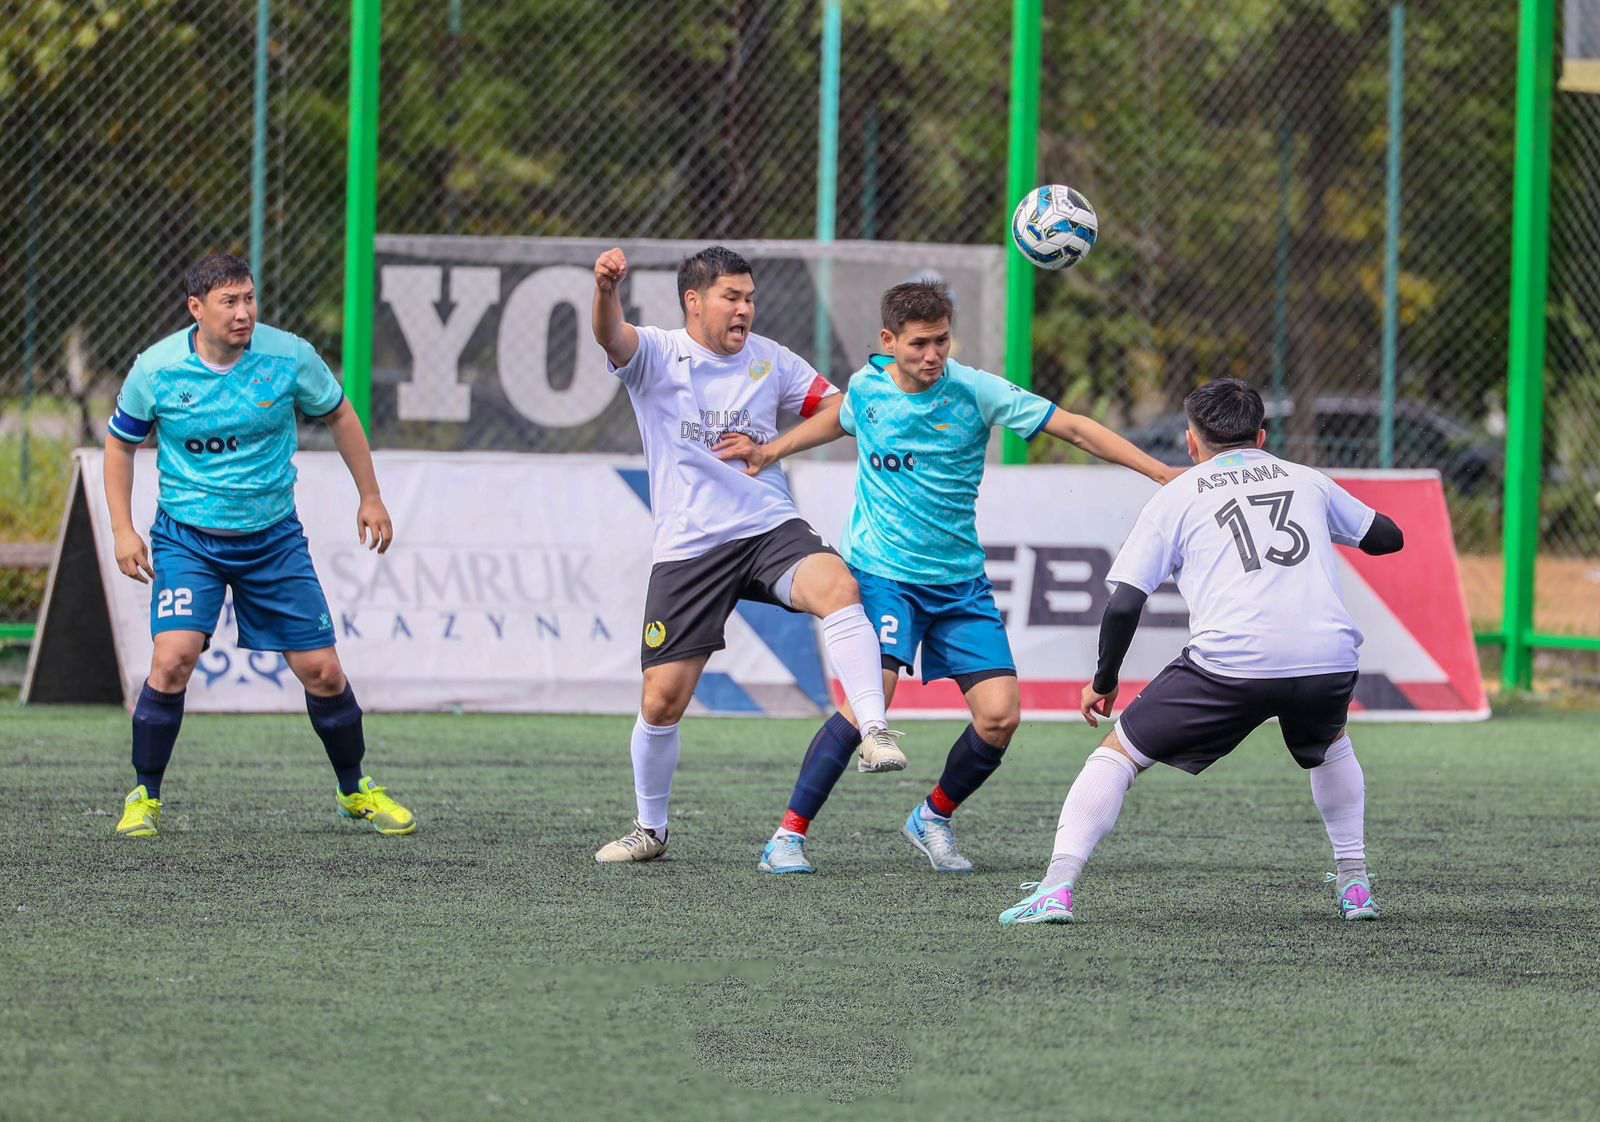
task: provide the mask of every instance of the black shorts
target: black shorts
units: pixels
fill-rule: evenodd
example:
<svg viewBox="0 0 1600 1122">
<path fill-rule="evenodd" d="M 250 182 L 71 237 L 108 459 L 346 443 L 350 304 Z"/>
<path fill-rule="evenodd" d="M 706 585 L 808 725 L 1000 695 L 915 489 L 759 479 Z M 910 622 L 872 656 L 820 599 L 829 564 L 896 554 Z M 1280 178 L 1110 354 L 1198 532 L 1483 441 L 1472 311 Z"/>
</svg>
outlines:
<svg viewBox="0 0 1600 1122">
<path fill-rule="evenodd" d="M 646 598 L 641 650 L 642 667 L 690 658 L 725 648 L 725 623 L 740 599 L 783 605 L 775 597 L 774 586 L 795 563 L 815 553 L 836 554 L 803 519 L 792 519 L 761 535 L 724 543 L 697 557 L 653 565 Z"/>
<path fill-rule="evenodd" d="M 1327 748 L 1339 737 L 1345 725 L 1358 674 L 1351 672 L 1280 678 L 1233 678 L 1210 673 L 1193 664 L 1186 649 L 1139 693 L 1118 721 L 1119 740 L 1145 756 L 1196 775 L 1232 751 L 1251 732 L 1273 717 L 1278 718 L 1285 744 L 1302 769 L 1321 765 Z"/>
</svg>

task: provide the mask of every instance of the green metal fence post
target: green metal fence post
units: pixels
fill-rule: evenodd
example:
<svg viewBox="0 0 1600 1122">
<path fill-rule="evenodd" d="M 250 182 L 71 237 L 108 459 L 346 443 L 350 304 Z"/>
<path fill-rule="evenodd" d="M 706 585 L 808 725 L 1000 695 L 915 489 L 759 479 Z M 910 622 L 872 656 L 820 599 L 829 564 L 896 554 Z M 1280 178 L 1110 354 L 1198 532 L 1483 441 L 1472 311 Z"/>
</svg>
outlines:
<svg viewBox="0 0 1600 1122">
<path fill-rule="evenodd" d="M 250 245 L 249 260 L 259 300 L 264 288 L 264 238 L 266 203 L 268 75 L 271 0 L 258 0 L 257 7 L 254 83 Z"/>
<path fill-rule="evenodd" d="M 374 238 L 375 234 L 378 107 L 381 21 L 381 0 L 352 0 L 352 10 L 345 272 L 345 301 L 342 363 L 344 392 L 369 433 L 371 426 L 371 390 L 375 276 Z"/>
<path fill-rule="evenodd" d="M 1026 261 L 1009 236 L 1010 209 L 1035 185 L 1038 136 L 1042 8 L 1043 0 L 1014 0 L 1013 9 L 1008 175 L 1007 180 L 1007 247 L 1006 377 L 1017 386 L 1032 388 L 1032 372 L 1035 284 L 1035 267 Z M 1004 437 L 1004 463 L 1026 463 L 1027 443 L 1008 430 Z"/>
<path fill-rule="evenodd" d="M 816 239 L 823 247 L 834 243 L 836 233 L 839 123 L 841 34 L 842 14 L 840 0 L 827 0 L 824 6 L 819 81 L 819 119 L 816 218 Z M 828 303 L 832 285 L 832 262 L 825 252 L 818 261 L 814 340 L 815 369 L 825 378 L 830 375 L 833 343 Z"/>
<path fill-rule="evenodd" d="M 1506 641 L 1501 683 L 1509 691 L 1531 686 L 1534 573 L 1538 544 L 1548 265 L 1550 170 L 1551 162 L 1550 127 L 1553 78 L 1553 0 L 1521 0 L 1516 112 L 1512 277 L 1508 382 L 1508 424 L 1504 527 L 1505 592 L 1503 629 Z"/>
<path fill-rule="evenodd" d="M 1390 8 L 1390 81 L 1387 150 L 1387 195 L 1384 270 L 1384 307 L 1382 341 L 1382 411 L 1380 425 L 1380 467 L 1393 469 L 1395 461 L 1395 411 L 1397 380 L 1398 328 L 1399 233 L 1401 218 L 1401 189 L 1405 4 L 1396 2 Z"/>
</svg>

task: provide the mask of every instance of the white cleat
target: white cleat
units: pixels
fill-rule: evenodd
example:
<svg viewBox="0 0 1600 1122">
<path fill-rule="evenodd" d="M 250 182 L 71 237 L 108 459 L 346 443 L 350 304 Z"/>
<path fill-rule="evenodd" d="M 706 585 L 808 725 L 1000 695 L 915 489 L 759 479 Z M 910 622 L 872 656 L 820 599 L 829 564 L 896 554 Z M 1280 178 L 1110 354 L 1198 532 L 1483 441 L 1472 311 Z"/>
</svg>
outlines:
<svg viewBox="0 0 1600 1122">
<path fill-rule="evenodd" d="M 902 834 L 911 844 L 928 858 L 934 870 L 941 873 L 971 873 L 974 865 L 957 850 L 950 819 L 924 815 L 925 805 L 920 803 L 912 811 L 902 829 Z"/>
<path fill-rule="evenodd" d="M 643 862 L 662 857 L 667 849 L 667 841 L 635 820 L 635 828 L 631 833 L 600 848 L 594 855 L 597 862 L 608 863 Z"/>
<path fill-rule="evenodd" d="M 877 728 L 863 736 L 859 750 L 858 771 L 864 773 L 905 770 L 907 764 L 906 755 L 898 745 L 903 733 L 885 728 Z"/>
</svg>

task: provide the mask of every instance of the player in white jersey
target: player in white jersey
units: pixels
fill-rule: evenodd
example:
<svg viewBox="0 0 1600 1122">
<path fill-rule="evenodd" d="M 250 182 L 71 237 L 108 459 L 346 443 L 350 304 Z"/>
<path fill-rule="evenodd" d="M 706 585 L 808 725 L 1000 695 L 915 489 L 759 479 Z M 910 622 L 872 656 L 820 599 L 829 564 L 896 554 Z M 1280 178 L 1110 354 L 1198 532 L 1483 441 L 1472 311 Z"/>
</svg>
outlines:
<svg viewBox="0 0 1600 1122">
<path fill-rule="evenodd" d="M 842 398 L 832 385 L 789 349 L 752 332 L 755 286 L 751 267 L 740 255 L 714 245 L 684 260 L 677 277 L 686 326 L 672 331 L 626 323 L 619 290 L 629 268 L 622 250 L 610 249 L 595 261 L 594 335 L 632 399 L 647 461 L 655 528 L 641 645 L 643 700 L 632 738 L 637 814 L 634 830 L 596 852 L 598 862 L 650 861 L 666 852 L 669 795 L 680 752 L 679 727 L 710 654 L 724 647 L 725 622 L 740 599 L 771 603 L 820 617 L 828 656 L 860 723 L 862 771 L 902 770 L 906 761 L 886 723 L 877 635 L 861 606 L 858 585 L 839 556 L 800 518 L 785 477 L 776 466 L 751 477 L 719 459 L 710 449 L 730 431 L 764 444 L 777 436 L 779 410 L 806 416 L 840 409 Z"/>
<path fill-rule="evenodd" d="M 1341 916 L 1349 920 L 1378 918 L 1364 861 L 1364 778 L 1345 727 L 1363 638 L 1342 602 L 1333 544 L 1355 546 L 1373 556 L 1396 552 L 1404 545 L 1400 528 L 1321 473 L 1264 452 L 1263 403 L 1253 387 L 1225 378 L 1196 389 L 1186 400 L 1189 451 L 1196 464 L 1147 503 L 1107 577 L 1113 590 L 1102 621 L 1096 677 L 1083 691 L 1081 710 L 1090 726 L 1111 713 L 1118 694 L 1118 675 L 1147 597 L 1173 575 L 1190 610 L 1191 642 L 1136 698 L 1086 764 L 1063 803 L 1050 867 L 1029 896 L 999 916 L 1002 924 L 1074 921 L 1074 886 L 1090 854 L 1115 823 L 1127 791 L 1139 773 L 1159 761 L 1196 775 L 1234 749 L 1252 730 L 1276 716 L 1287 748 L 1310 777 L 1312 794 L 1333 846 Z"/>
</svg>

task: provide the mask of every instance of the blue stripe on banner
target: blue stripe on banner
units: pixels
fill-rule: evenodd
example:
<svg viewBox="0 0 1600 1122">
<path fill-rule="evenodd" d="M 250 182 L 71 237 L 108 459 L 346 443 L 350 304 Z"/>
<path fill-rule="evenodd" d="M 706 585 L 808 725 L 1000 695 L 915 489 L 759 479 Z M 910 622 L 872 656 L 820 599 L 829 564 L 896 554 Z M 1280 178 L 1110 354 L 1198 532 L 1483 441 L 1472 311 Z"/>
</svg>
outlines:
<svg viewBox="0 0 1600 1122">
<path fill-rule="evenodd" d="M 617 472 L 622 479 L 635 493 L 647 509 L 651 509 L 649 486 L 649 479 L 647 471 L 640 469 L 629 469 L 617 468 Z"/>
<path fill-rule="evenodd" d="M 726 673 L 712 672 L 703 674 L 695 692 L 695 697 L 710 709 L 719 713 L 748 713 L 759 714 L 763 711 L 753 698 Z"/>
<path fill-rule="evenodd" d="M 831 701 L 814 625 L 811 616 L 789 612 L 775 605 L 741 600 L 736 607 L 740 615 L 779 659 L 808 697 L 824 712 L 830 709 Z"/>
</svg>

